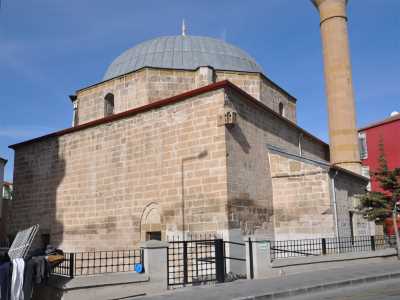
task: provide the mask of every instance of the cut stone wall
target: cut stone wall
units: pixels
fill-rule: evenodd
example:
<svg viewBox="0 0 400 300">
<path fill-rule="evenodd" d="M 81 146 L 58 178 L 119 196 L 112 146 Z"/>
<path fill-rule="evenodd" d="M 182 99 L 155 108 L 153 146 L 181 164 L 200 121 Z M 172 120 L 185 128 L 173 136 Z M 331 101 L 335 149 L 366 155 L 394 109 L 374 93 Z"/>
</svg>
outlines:
<svg viewBox="0 0 400 300">
<path fill-rule="evenodd" d="M 279 103 L 284 104 L 284 117 L 295 123 L 297 122 L 296 115 L 296 100 L 282 91 L 274 84 L 262 75 L 257 73 L 252 73 L 221 71 L 216 71 L 216 75 L 217 81 L 228 80 L 230 81 L 242 89 L 250 95 L 259 100 L 264 104 L 276 112 L 279 112 Z"/>
<path fill-rule="evenodd" d="M 366 190 L 367 182 L 361 180 L 342 172 L 338 172 L 330 176 L 334 176 L 337 207 L 338 213 L 338 220 L 339 236 L 344 237 L 351 237 L 351 230 L 350 211 L 352 211 L 353 234 L 356 236 L 368 236 L 374 233 L 374 224 L 371 224 L 359 214 L 355 213 L 355 208 L 358 206 L 359 202 L 357 195 L 363 194 Z"/>
<path fill-rule="evenodd" d="M 291 240 L 328 237 L 335 237 L 335 228 L 333 210 L 331 206 L 329 176 L 327 169 L 309 161 L 295 158 L 283 154 L 279 154 L 271 150 L 269 154 L 273 191 L 273 204 L 274 214 L 275 240 Z"/>
<path fill-rule="evenodd" d="M 41 225 L 41 233 L 51 233 L 51 243 L 67 251 L 102 249 L 122 249 L 131 248 L 142 239 L 141 225 L 154 225 L 155 216 L 146 217 L 146 207 L 153 202 L 159 204 L 162 235 L 177 235 L 182 229 L 182 185 L 184 193 L 186 230 L 193 232 L 221 232 L 227 228 L 226 207 L 227 188 L 226 183 L 226 159 L 224 127 L 217 127 L 217 116 L 223 107 L 224 97 L 223 89 L 133 116 L 60 136 L 17 147 L 15 154 L 15 197 L 13 201 L 11 231 L 15 231 L 37 223 Z"/>
<path fill-rule="evenodd" d="M 296 100 L 284 93 L 273 84 L 272 82 L 260 75 L 260 98 L 263 103 L 272 109 L 276 112 L 279 112 L 279 104 L 282 103 L 283 105 L 283 116 L 293 122 L 297 124 L 296 107 Z"/>
<path fill-rule="evenodd" d="M 334 235 L 333 219 L 329 199 L 329 175 L 326 170 L 310 160 L 324 161 L 328 156 L 328 146 L 278 115 L 258 102 L 250 99 L 227 84 L 222 88 L 154 109 L 91 127 L 17 146 L 15 153 L 14 194 L 11 228 L 12 233 L 35 224 L 40 224 L 42 234 L 51 234 L 51 243 L 68 251 L 81 251 L 131 248 L 146 237 L 147 232 L 161 231 L 162 238 L 181 235 L 182 231 L 195 233 L 218 233 L 226 239 L 236 240 L 248 234 L 264 234 L 276 239 L 296 239 Z M 307 162 L 272 153 L 271 146 L 302 156 Z M 220 122 L 227 111 L 237 113 L 237 122 L 231 125 Z M 341 187 L 352 194 L 359 184 Z M 339 205 L 347 199 L 339 197 Z M 354 179 L 351 175 L 343 184 Z M 208 77 L 205 71 L 202 81 Z M 184 203 L 184 219 L 182 213 Z"/>
<path fill-rule="evenodd" d="M 148 74 L 146 86 L 147 94 L 147 102 L 150 103 L 154 102 L 154 101 L 166 98 L 171 97 L 196 88 L 196 79 L 197 71 L 182 71 L 174 70 L 158 69 L 160 70 L 148 68 L 147 70 Z"/>
<path fill-rule="evenodd" d="M 234 84 L 239 87 L 253 97 L 259 100 L 261 96 L 260 89 L 260 75 L 257 73 L 235 72 L 231 71 L 222 71 L 216 70 L 216 81 L 228 80 Z"/>
<path fill-rule="evenodd" d="M 176 95 L 196 88 L 195 83 L 195 71 L 166 70 L 160 69 L 145 68 L 134 72 L 133 72 L 79 91 L 77 92 L 78 100 L 78 117 L 79 121 L 78 125 L 104 117 L 104 97 L 109 93 L 114 94 L 114 102 L 115 104 L 114 113 L 118 113 L 154 102 L 154 101 Z"/>
<path fill-rule="evenodd" d="M 237 124 L 227 128 L 226 132 L 227 144 L 228 166 L 228 208 L 230 229 L 240 229 L 243 234 L 252 234 L 257 231 L 264 234 L 274 235 L 273 218 L 273 202 L 279 194 L 273 194 L 270 165 L 267 149 L 267 144 L 272 144 L 294 152 L 299 150 L 299 142 L 300 130 L 291 125 L 266 109 L 262 109 L 257 105 L 246 100 L 243 96 L 233 92 L 228 92 L 225 103 L 225 110 L 237 112 Z M 303 155 L 323 161 L 329 151 L 327 146 L 307 136 L 305 139 L 309 144 L 313 144 L 313 148 L 308 146 L 303 149 Z"/>
<path fill-rule="evenodd" d="M 77 112 L 78 125 L 105 117 L 104 98 L 109 93 L 114 94 L 114 113 L 118 113 L 154 102 L 158 100 L 174 96 L 200 87 L 205 86 L 217 81 L 228 80 L 236 85 L 277 112 L 279 112 L 279 103 L 282 102 L 285 108 L 284 116 L 290 120 L 296 123 L 296 105 L 295 100 L 284 93 L 277 87 L 260 74 L 255 73 L 216 71 L 209 67 L 201 67 L 196 71 L 184 70 L 177 70 L 146 68 L 112 79 L 78 91 L 77 96 L 78 105 Z"/>
</svg>

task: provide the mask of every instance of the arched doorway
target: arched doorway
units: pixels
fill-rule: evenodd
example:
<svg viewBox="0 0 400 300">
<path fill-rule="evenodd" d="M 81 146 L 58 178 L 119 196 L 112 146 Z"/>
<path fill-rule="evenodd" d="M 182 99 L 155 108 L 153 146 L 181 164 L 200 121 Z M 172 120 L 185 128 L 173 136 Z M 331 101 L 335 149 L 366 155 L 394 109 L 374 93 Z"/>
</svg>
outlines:
<svg viewBox="0 0 400 300">
<path fill-rule="evenodd" d="M 151 202 L 144 208 L 141 217 L 140 229 L 140 233 L 141 241 L 148 240 L 163 240 L 165 235 L 165 230 L 162 225 L 163 224 L 160 206 L 157 202 Z"/>
</svg>

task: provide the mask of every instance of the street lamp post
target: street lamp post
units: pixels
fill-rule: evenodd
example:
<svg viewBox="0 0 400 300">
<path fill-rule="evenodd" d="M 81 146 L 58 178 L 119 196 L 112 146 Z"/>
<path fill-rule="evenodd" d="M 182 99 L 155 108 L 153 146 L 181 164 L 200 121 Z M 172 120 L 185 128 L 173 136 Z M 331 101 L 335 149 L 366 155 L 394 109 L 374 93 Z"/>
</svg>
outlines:
<svg viewBox="0 0 400 300">
<path fill-rule="evenodd" d="M 392 213 L 393 223 L 395 234 L 396 240 L 397 258 L 400 259 L 400 241 L 397 224 L 397 216 L 398 202 L 396 201 L 394 205 L 394 207 Z M 393 201 L 397 200 L 396 199 L 395 200 L 393 195 Z"/>
</svg>

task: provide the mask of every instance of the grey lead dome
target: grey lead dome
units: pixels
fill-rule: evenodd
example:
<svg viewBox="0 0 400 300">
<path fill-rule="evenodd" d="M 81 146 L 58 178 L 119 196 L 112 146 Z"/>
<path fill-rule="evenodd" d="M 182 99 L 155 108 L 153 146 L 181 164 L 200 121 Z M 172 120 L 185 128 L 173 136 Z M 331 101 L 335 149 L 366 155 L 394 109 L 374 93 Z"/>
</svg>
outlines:
<svg viewBox="0 0 400 300">
<path fill-rule="evenodd" d="M 218 70 L 253 72 L 263 73 L 262 68 L 257 64 L 255 60 L 242 50 L 221 40 L 207 37 L 193 36 L 172 36 L 168 37 L 161 37 L 147 41 L 127 50 L 114 60 L 105 73 L 103 80 L 107 80 L 145 67 L 149 67 L 190 70 L 194 70 L 202 66 L 210 66 Z"/>
</svg>

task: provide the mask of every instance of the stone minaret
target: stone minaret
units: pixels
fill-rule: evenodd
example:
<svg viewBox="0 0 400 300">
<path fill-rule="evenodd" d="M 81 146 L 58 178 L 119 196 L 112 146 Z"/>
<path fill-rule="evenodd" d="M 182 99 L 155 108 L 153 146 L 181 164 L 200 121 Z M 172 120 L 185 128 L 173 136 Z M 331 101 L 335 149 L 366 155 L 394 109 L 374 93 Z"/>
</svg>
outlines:
<svg viewBox="0 0 400 300">
<path fill-rule="evenodd" d="M 352 77 L 349 48 L 346 8 L 348 0 L 311 0 L 320 12 L 320 27 L 322 39 L 326 87 L 326 91 L 328 103 L 330 147 L 331 163 L 360 174 L 360 161 L 356 123 L 356 119 L 354 97 L 352 83 Z"/>
</svg>

